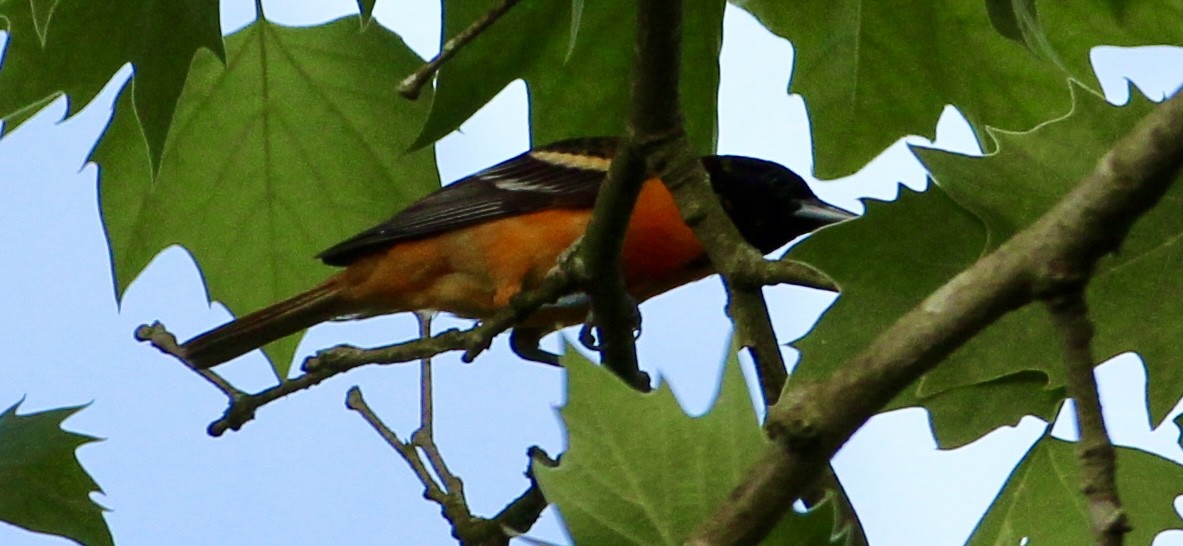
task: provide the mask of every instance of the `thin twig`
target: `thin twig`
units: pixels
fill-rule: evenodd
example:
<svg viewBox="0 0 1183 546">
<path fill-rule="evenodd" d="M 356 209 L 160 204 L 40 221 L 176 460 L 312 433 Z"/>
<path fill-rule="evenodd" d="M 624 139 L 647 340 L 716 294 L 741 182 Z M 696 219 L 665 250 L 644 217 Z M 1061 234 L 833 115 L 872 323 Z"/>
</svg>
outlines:
<svg viewBox="0 0 1183 546">
<path fill-rule="evenodd" d="M 433 436 L 433 423 L 434 419 L 433 400 L 432 356 L 428 355 L 420 359 L 420 429 L 425 431 L 428 436 Z M 419 339 L 431 339 L 431 325 L 434 314 L 432 311 L 416 311 L 415 315 L 419 326 Z"/>
<path fill-rule="evenodd" d="M 503 0 L 458 34 L 444 43 L 436 57 L 419 68 L 413 73 L 402 80 L 397 88 L 397 92 L 407 99 L 414 100 L 418 98 L 423 87 L 443 65 L 463 47 L 471 42 L 476 38 L 521 0 Z"/>
<path fill-rule="evenodd" d="M 778 260 L 764 260 L 754 263 L 741 263 L 732 274 L 732 281 L 742 285 L 767 286 L 783 284 L 788 284 L 832 292 L 839 292 L 839 288 L 835 282 L 826 275 L 809 265 L 786 258 L 782 258 Z"/>
<path fill-rule="evenodd" d="M 1076 449 L 1081 460 L 1081 487 L 1088 504 L 1092 532 L 1098 546 L 1121 546 L 1125 534 L 1131 530 L 1119 497 L 1116 482 L 1116 452 L 1106 430 L 1093 369 L 1096 363 L 1091 345 L 1094 329 L 1089 317 L 1082 286 L 1077 285 L 1046 300 L 1053 324 L 1059 333 L 1066 372 L 1066 387 L 1068 395 L 1074 399 L 1080 438 Z"/>
<path fill-rule="evenodd" d="M 531 476 L 531 482 L 529 486 L 522 494 L 503 509 L 493 518 L 507 531 L 507 535 L 516 536 L 526 533 L 540 517 L 542 512 L 549 504 L 543 495 L 541 489 Z"/>
<path fill-rule="evenodd" d="M 728 296 L 727 311 L 735 326 L 736 341 L 739 347 L 748 349 L 751 356 L 765 406 L 772 406 L 777 402 L 788 377 L 782 354 L 771 324 L 771 318 L 760 286 L 736 286 L 726 283 Z"/>
<path fill-rule="evenodd" d="M 1094 171 L 1040 219 L 944 285 L 893 324 L 824 382 L 793 384 L 768 415 L 767 430 L 776 442 L 759 457 L 739 486 L 693 534 L 688 545 L 754 544 L 761 540 L 853 432 L 897 394 L 943 360 L 950 353 L 1006 313 L 1032 302 L 1044 290 L 1061 282 L 1060 263 L 1091 267 L 1102 257 L 1117 249 L 1135 221 L 1160 200 L 1183 167 L 1183 96 L 1178 95 L 1160 105 L 1102 158 Z"/>
<path fill-rule="evenodd" d="M 450 471 L 433 438 L 433 416 L 431 398 L 430 358 L 423 358 L 424 372 L 420 378 L 422 398 L 420 405 L 420 424 L 407 441 L 400 440 L 395 432 L 385 425 L 366 403 L 360 389 L 355 386 L 348 391 L 345 406 L 361 415 L 404 460 L 424 487 L 424 497 L 438 504 L 453 530 L 453 535 L 465 545 L 484 546 L 506 546 L 511 537 L 519 535 L 529 529 L 548 505 L 529 470 L 530 487 L 520 496 L 506 506 L 498 515 L 491 519 L 474 516 L 467 503 L 462 480 Z M 430 314 L 419 313 L 421 336 L 426 339 L 430 334 Z M 536 460 L 532 449 L 531 460 Z"/>
<path fill-rule="evenodd" d="M 227 396 L 231 403 L 244 396 L 243 392 L 236 388 L 215 372 L 210 370 L 194 368 L 181 355 L 180 348 L 175 336 L 167 330 L 161 322 L 157 321 L 149 325 L 142 325 L 137 328 L 134 335 L 136 340 L 142 342 L 147 341 L 152 346 L 164 353 L 172 356 L 183 362 L 186 366 Z"/>
<path fill-rule="evenodd" d="M 365 401 L 360 389 L 354 386 L 347 392 L 346 407 L 358 413 L 407 463 L 425 488 L 424 496 L 430 500 L 442 504 L 447 501 L 447 493 L 435 480 L 426 466 L 420 458 L 412 442 L 404 442 L 375 414 Z"/>
<path fill-rule="evenodd" d="M 247 394 L 236 389 L 215 373 L 203 370 L 194 370 L 228 396 L 230 403 L 222 417 L 210 424 L 207 430 L 211 436 L 220 436 L 228 430 L 237 430 L 254 418 L 257 409 L 287 395 L 312 387 L 331 377 L 358 367 L 375 364 L 389 365 L 410 362 L 449 351 L 464 350 L 463 360 L 469 362 L 489 347 L 494 338 L 544 305 L 555 301 L 574 287 L 569 256 L 563 260 L 539 285 L 514 296 L 509 305 L 471 329 L 462 331 L 451 329 L 427 339 L 422 339 L 371 349 L 342 345 L 321 351 L 305 360 L 301 367 L 303 374 L 253 394 Z M 179 352 L 175 337 L 158 322 L 151 325 L 141 325 L 136 332 L 137 340 L 148 342 L 163 353 L 170 355 L 192 369 Z"/>
</svg>

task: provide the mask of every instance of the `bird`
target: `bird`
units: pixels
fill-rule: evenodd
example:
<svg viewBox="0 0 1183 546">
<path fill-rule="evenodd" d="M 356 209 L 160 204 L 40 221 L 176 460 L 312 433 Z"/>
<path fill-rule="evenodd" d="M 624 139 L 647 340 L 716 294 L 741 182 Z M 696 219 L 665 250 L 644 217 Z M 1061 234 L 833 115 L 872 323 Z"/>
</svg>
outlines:
<svg viewBox="0 0 1183 546">
<path fill-rule="evenodd" d="M 197 369 L 207 369 L 322 322 L 432 309 L 480 321 L 508 305 L 513 296 L 540 283 L 568 248 L 582 236 L 620 139 L 611 137 L 567 139 L 536 148 L 465 177 L 419 199 L 386 220 L 316 255 L 326 265 L 344 268 L 311 289 L 196 336 L 180 346 L 180 356 Z M 712 187 L 743 238 L 765 255 L 808 232 L 855 217 L 852 213 L 821 201 L 800 176 L 778 163 L 744 156 L 711 155 L 700 158 Z M 642 186 L 623 241 L 622 272 L 629 296 L 638 303 L 714 272 L 702 246 L 682 218 L 671 192 L 657 176 L 651 174 Z M 538 340 L 547 333 L 585 321 L 589 307 L 587 296 L 575 292 L 539 309 L 515 326 L 510 345 L 523 358 L 557 365 L 557 356 L 538 348 Z"/>
</svg>

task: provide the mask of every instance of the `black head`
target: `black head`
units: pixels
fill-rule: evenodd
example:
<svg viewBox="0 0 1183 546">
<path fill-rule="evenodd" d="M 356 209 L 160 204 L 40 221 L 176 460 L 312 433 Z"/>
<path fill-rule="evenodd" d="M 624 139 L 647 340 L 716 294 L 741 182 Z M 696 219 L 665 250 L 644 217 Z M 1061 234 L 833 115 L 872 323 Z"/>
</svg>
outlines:
<svg viewBox="0 0 1183 546">
<path fill-rule="evenodd" d="M 707 156 L 702 159 L 714 189 L 730 217 L 746 240 L 765 254 L 786 244 L 795 238 L 824 226 L 855 217 L 852 213 L 825 203 L 817 198 L 802 178 L 784 166 L 769 161 L 739 156 Z"/>
</svg>

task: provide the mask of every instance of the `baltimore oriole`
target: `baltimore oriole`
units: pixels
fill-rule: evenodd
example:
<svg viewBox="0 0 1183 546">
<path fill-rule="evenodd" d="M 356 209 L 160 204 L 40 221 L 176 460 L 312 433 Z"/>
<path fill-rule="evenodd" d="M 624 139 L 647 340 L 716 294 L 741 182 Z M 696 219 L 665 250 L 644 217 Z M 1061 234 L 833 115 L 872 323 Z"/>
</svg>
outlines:
<svg viewBox="0 0 1183 546">
<path fill-rule="evenodd" d="M 507 305 L 514 294 L 543 280 L 558 258 L 584 232 L 618 140 L 611 138 L 589 138 L 564 141 L 538 148 L 471 175 L 422 198 L 384 222 L 322 252 L 317 257 L 326 264 L 345 268 L 310 290 L 195 337 L 181 346 L 184 358 L 198 369 L 212 367 L 276 340 L 325 321 L 431 309 L 480 320 Z M 777 163 L 736 156 L 708 156 L 701 159 L 728 214 L 748 242 L 767 254 L 798 236 L 854 215 L 820 201 L 798 175 Z M 702 246 L 682 219 L 671 193 L 660 180 L 652 177 L 642 186 L 622 248 L 623 275 L 631 296 L 639 302 L 712 273 Z M 536 348 L 539 336 L 585 320 L 587 299 L 574 295 L 540 309 L 515 328 L 514 348 L 522 357 L 553 363 L 553 356 Z"/>
</svg>

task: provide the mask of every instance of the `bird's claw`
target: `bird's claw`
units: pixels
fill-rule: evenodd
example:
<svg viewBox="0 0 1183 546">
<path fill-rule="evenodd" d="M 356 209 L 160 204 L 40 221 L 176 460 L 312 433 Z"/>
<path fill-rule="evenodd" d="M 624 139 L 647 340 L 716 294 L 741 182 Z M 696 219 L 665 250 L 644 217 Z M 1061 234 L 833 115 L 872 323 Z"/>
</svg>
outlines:
<svg viewBox="0 0 1183 546">
<path fill-rule="evenodd" d="M 586 318 L 580 330 L 578 337 L 581 344 L 588 349 L 597 352 L 601 350 L 601 346 L 595 335 L 596 322 L 593 313 L 589 310 Z M 630 311 L 628 320 L 630 328 L 633 332 L 634 340 L 639 339 L 642 332 L 642 317 L 636 300 L 630 296 L 627 296 L 630 304 L 629 307 Z"/>
</svg>

